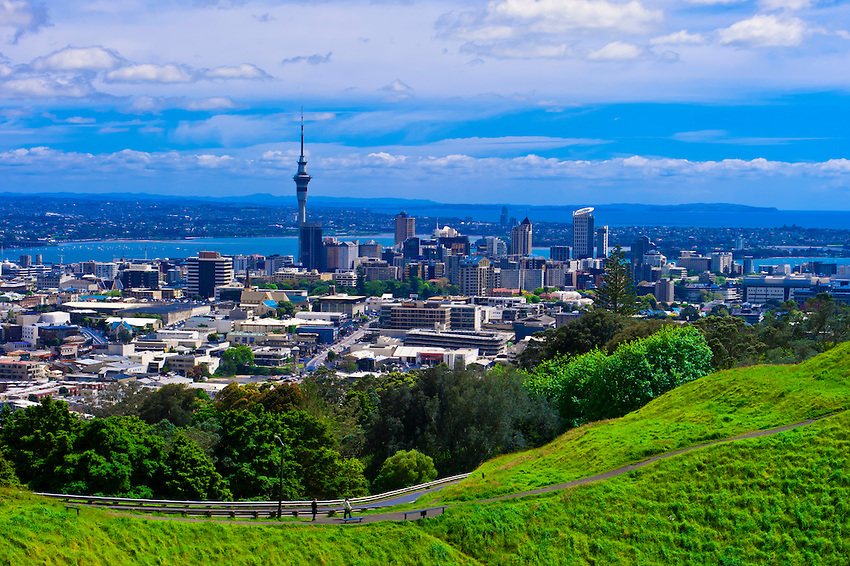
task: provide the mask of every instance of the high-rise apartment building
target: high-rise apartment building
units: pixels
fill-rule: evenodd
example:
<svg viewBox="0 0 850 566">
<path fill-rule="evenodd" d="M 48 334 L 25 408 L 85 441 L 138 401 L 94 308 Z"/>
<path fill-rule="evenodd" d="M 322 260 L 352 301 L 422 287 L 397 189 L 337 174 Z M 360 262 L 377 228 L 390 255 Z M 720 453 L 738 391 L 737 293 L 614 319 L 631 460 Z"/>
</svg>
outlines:
<svg viewBox="0 0 850 566">
<path fill-rule="evenodd" d="M 460 261 L 459 270 L 459 289 L 461 294 L 469 296 L 480 296 L 485 295 L 492 290 L 493 284 L 493 267 L 490 261 L 486 258 L 478 258 L 470 257 Z"/>
<path fill-rule="evenodd" d="M 210 298 L 215 296 L 215 287 L 226 285 L 233 281 L 234 275 L 231 258 L 222 257 L 217 251 L 201 251 L 197 257 L 188 258 L 187 283 L 187 291 L 190 296 L 199 296 L 203 298 Z"/>
<path fill-rule="evenodd" d="M 587 207 L 574 212 L 573 215 L 573 253 L 574 259 L 592 258 L 594 254 L 594 218 L 592 214 L 595 208 Z"/>
<path fill-rule="evenodd" d="M 519 225 L 515 226 L 511 230 L 511 255 L 526 256 L 531 255 L 532 243 L 532 225 L 527 216 Z"/>
<path fill-rule="evenodd" d="M 609 237 L 609 230 L 607 225 L 606 225 L 596 229 L 596 257 L 602 259 L 608 257 Z"/>
<path fill-rule="evenodd" d="M 408 238 L 414 237 L 415 233 L 415 218 L 408 216 L 406 212 L 403 211 L 395 217 L 395 241 L 394 239 L 395 246 L 398 246 L 404 242 Z"/>
</svg>

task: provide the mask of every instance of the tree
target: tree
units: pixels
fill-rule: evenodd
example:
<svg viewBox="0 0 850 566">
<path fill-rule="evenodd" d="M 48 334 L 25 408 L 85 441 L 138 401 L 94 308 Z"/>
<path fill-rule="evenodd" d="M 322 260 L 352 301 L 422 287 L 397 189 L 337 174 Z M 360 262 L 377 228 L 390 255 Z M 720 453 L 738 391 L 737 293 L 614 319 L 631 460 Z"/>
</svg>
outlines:
<svg viewBox="0 0 850 566">
<path fill-rule="evenodd" d="M 619 332 L 634 320 L 604 309 L 595 309 L 557 330 L 548 330 L 543 333 L 542 340 L 538 342 L 532 342 L 526 350 L 519 356 L 518 361 L 522 367 L 530 369 L 537 365 L 540 361 L 552 359 L 558 356 L 573 356 L 587 353 L 596 348 L 602 348 Z"/>
<path fill-rule="evenodd" d="M 203 381 L 207 378 L 211 377 L 207 364 L 203 363 L 194 366 L 187 371 L 186 377 L 192 378 L 195 381 Z"/>
<path fill-rule="evenodd" d="M 233 375 L 245 371 L 254 364 L 254 356 L 249 346 L 242 345 L 230 348 L 223 352 L 221 358 L 221 362 L 217 371 L 218 375 Z"/>
<path fill-rule="evenodd" d="M 628 316 L 637 313 L 637 299 L 630 263 L 619 245 L 611 253 L 605 263 L 605 270 L 602 281 L 594 296 L 594 304 L 598 307 L 614 313 Z"/>
<path fill-rule="evenodd" d="M 389 491 L 433 481 L 438 476 L 433 459 L 414 449 L 409 451 L 400 450 L 385 460 L 381 466 L 379 473 L 373 484 L 375 492 Z"/>
<path fill-rule="evenodd" d="M 181 427 L 190 425 L 192 421 L 192 414 L 200 399 L 209 401 L 209 396 L 201 389 L 188 388 L 182 384 L 170 384 L 162 387 L 144 399 L 139 410 L 139 417 L 149 424 L 156 424 L 163 420 L 168 420 L 176 426 Z"/>
<path fill-rule="evenodd" d="M 837 304 L 830 293 L 819 293 L 816 297 L 807 301 L 804 306 L 807 316 L 805 320 L 805 325 L 818 347 L 819 351 L 823 352 L 830 349 L 839 343 L 847 339 L 850 334 L 850 307 Z"/>
<path fill-rule="evenodd" d="M 722 317 L 710 316 L 692 323 L 703 334 L 712 352 L 712 363 L 715 369 L 727 369 L 738 366 L 758 364 L 761 355 L 766 349 L 765 345 L 759 341 L 754 327 L 745 323 L 742 319 L 728 316 Z"/>
<path fill-rule="evenodd" d="M 279 303 L 276 310 L 278 318 L 290 318 L 294 316 L 298 311 L 298 309 L 293 303 L 288 301 L 283 302 Z"/>
<path fill-rule="evenodd" d="M 647 338 L 622 344 L 610 357 L 598 349 L 572 359 L 559 358 L 542 363 L 531 373 L 526 374 L 526 385 L 530 390 L 546 396 L 556 403 L 562 416 L 571 427 L 588 422 L 621 416 L 644 405 L 654 398 L 675 387 L 708 374 L 711 370 L 711 351 L 702 335 L 694 328 L 668 326 Z"/>
<path fill-rule="evenodd" d="M 83 423 L 71 412 L 65 402 L 52 400 L 48 395 L 37 405 L 13 412 L 6 409 L 0 415 L 2 426 L 0 430 L 0 439 L 6 450 L 6 456 L 15 469 L 19 479 L 34 489 L 51 489 L 54 485 L 56 471 L 62 464 L 66 455 L 73 451 L 73 445 Z"/>
<path fill-rule="evenodd" d="M 163 482 L 165 490 L 170 493 L 171 497 L 194 500 L 232 500 L 232 495 L 226 483 L 199 446 L 182 433 L 178 433 L 172 446 L 163 463 Z"/>
</svg>

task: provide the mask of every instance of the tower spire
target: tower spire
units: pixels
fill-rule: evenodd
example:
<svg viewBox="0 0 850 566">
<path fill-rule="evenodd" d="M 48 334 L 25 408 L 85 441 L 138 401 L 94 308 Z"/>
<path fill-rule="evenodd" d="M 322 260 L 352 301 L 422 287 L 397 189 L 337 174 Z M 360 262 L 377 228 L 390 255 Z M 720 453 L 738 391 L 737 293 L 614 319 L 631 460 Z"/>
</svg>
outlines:
<svg viewBox="0 0 850 566">
<path fill-rule="evenodd" d="M 308 184 L 311 178 L 306 171 L 306 160 L 304 150 L 304 125 L 303 108 L 302 106 L 301 125 L 301 153 L 298 162 L 298 167 L 296 175 L 293 178 L 296 184 L 298 203 L 299 206 L 298 219 L 299 230 L 306 221 L 306 204 Z"/>
</svg>

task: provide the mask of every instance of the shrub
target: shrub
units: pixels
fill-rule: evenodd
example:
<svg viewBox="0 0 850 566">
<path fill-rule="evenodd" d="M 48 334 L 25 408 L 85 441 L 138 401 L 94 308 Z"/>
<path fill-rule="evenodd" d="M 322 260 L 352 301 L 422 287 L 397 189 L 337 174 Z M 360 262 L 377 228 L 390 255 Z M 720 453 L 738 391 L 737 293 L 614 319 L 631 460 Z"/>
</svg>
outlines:
<svg viewBox="0 0 850 566">
<path fill-rule="evenodd" d="M 433 459 L 413 449 L 408 451 L 402 450 L 397 452 L 385 460 L 380 469 L 379 474 L 374 483 L 376 491 L 388 491 L 428 482 L 436 479 L 437 475 Z"/>
<path fill-rule="evenodd" d="M 649 337 L 622 344 L 608 357 L 600 350 L 595 350 L 570 360 L 559 358 L 541 363 L 532 373 L 526 375 L 525 385 L 532 391 L 546 396 L 555 402 L 563 418 L 572 426 L 596 420 L 621 416 L 644 405 L 656 397 L 684 383 L 706 375 L 711 371 L 711 351 L 702 335 L 695 329 L 688 327 L 673 328 L 667 327 Z"/>
</svg>

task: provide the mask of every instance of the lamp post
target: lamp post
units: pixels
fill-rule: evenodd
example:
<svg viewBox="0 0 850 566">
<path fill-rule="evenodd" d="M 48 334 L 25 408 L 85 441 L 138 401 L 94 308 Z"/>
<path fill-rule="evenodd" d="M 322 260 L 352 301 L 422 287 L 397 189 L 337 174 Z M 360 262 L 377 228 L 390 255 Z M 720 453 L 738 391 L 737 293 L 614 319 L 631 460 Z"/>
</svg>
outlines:
<svg viewBox="0 0 850 566">
<path fill-rule="evenodd" d="M 284 448 L 285 446 L 280 436 L 276 435 L 274 437 L 275 441 L 280 445 L 281 458 L 280 456 L 279 483 L 279 488 L 278 509 L 277 513 L 278 521 L 282 521 L 282 494 L 283 490 L 282 486 L 283 482 L 283 474 L 284 452 Z"/>
</svg>

